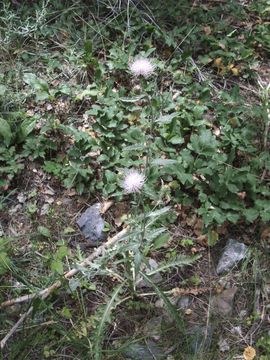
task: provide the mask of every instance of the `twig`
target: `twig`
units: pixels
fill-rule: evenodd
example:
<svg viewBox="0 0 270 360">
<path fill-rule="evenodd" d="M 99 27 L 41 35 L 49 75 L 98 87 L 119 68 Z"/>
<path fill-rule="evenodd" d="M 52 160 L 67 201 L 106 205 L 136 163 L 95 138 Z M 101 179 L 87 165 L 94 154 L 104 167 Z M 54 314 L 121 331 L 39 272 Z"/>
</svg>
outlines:
<svg viewBox="0 0 270 360">
<path fill-rule="evenodd" d="M 3 349 L 5 347 L 6 343 L 9 339 L 16 331 L 17 329 L 24 320 L 31 314 L 33 310 L 33 306 L 31 306 L 28 310 L 28 311 L 24 313 L 11 329 L 7 334 L 1 341 L 0 344 L 0 348 Z"/>
<path fill-rule="evenodd" d="M 78 268 L 74 268 L 64 274 L 64 279 L 69 279 L 81 271 L 81 267 L 89 266 L 93 260 L 99 256 L 108 248 L 117 242 L 121 238 L 127 234 L 129 228 L 125 228 L 113 237 L 111 238 L 105 243 L 100 246 L 82 262 L 78 264 Z M 1 304 L 0 308 L 27 301 L 36 298 L 46 299 L 54 290 L 60 288 L 62 283 L 59 279 L 53 284 L 45 289 L 42 290 L 35 294 L 23 296 L 18 298 L 9 300 Z M 0 348 L 3 349 L 11 336 L 15 333 L 17 329 L 24 320 L 31 314 L 33 310 L 33 305 L 28 310 L 28 311 L 21 315 L 20 319 L 16 323 L 3 339 L 1 340 L 0 344 Z"/>
</svg>

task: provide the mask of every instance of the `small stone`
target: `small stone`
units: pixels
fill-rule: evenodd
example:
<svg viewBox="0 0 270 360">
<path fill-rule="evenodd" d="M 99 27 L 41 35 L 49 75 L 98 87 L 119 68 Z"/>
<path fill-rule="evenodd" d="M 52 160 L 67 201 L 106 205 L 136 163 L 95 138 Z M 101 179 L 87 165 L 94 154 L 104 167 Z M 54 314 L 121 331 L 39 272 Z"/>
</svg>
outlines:
<svg viewBox="0 0 270 360">
<path fill-rule="evenodd" d="M 50 207 L 51 206 L 47 203 L 45 204 L 43 204 L 42 208 L 41 206 L 40 215 L 42 216 L 48 214 Z"/>
<path fill-rule="evenodd" d="M 190 297 L 186 296 L 183 296 L 178 300 L 177 305 L 178 308 L 183 310 L 188 309 L 189 306 L 191 301 Z"/>
<path fill-rule="evenodd" d="M 186 309 L 185 312 L 186 315 L 191 315 L 192 313 L 192 309 Z"/>
<path fill-rule="evenodd" d="M 237 265 L 240 261 L 246 257 L 248 249 L 246 245 L 237 241 L 233 239 L 230 239 L 225 247 L 224 251 L 218 263 L 217 268 L 216 270 L 218 275 L 227 272 Z"/>
<path fill-rule="evenodd" d="M 223 339 L 221 338 L 218 343 L 219 348 L 221 352 L 226 352 L 230 350 L 230 347 L 226 339 Z"/>
<path fill-rule="evenodd" d="M 214 311 L 223 316 L 231 316 L 233 308 L 233 303 L 234 297 L 237 291 L 237 288 L 231 288 L 223 291 L 221 294 L 214 296 L 211 302 L 212 308 Z"/>
<path fill-rule="evenodd" d="M 107 237 L 106 233 L 103 232 L 104 226 L 105 225 L 104 221 L 101 216 L 100 213 L 101 204 L 100 203 L 96 203 L 85 211 L 78 220 L 77 224 L 87 240 L 89 241 L 90 245 L 95 246 L 97 246 L 99 242 L 105 241 Z"/>
<path fill-rule="evenodd" d="M 231 333 L 237 335 L 238 335 L 242 338 L 243 336 L 241 326 L 236 326 L 231 328 Z"/>
</svg>

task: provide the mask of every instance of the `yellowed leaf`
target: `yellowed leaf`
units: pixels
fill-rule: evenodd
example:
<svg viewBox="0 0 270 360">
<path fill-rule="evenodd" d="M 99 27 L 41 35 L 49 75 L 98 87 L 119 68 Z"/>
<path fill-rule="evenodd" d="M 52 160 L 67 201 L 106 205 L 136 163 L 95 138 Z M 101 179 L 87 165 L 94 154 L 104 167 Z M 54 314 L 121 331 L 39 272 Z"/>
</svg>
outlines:
<svg viewBox="0 0 270 360">
<path fill-rule="evenodd" d="M 249 346 L 247 347 L 246 347 L 243 353 L 243 356 L 245 360 L 253 360 L 256 356 L 256 351 L 253 347 Z"/>
<path fill-rule="evenodd" d="M 238 76 L 239 74 L 239 69 L 235 67 L 234 66 L 231 70 L 231 72 L 234 74 L 232 75 Z"/>
<path fill-rule="evenodd" d="M 218 68 L 220 66 L 222 62 L 222 58 L 220 56 L 218 59 L 217 57 L 214 61 L 214 63 Z"/>
</svg>

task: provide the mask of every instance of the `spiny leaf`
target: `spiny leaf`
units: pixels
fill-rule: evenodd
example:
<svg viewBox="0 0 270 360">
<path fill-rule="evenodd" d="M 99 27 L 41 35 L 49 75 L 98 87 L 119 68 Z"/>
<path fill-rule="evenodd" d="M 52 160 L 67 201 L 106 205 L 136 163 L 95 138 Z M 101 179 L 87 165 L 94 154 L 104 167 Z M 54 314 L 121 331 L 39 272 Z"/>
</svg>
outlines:
<svg viewBox="0 0 270 360">
<path fill-rule="evenodd" d="M 170 211 L 171 207 L 169 206 L 165 206 L 167 207 L 164 207 L 158 210 L 150 212 L 145 216 L 149 217 L 157 217 L 162 215 Z"/>
<path fill-rule="evenodd" d="M 156 273 L 161 272 L 167 271 L 169 268 L 187 266 L 192 264 L 196 261 L 202 256 L 198 255 L 190 256 L 183 255 L 179 255 L 175 260 L 161 264 L 159 267 L 148 273 L 148 276 L 151 276 Z"/>
</svg>

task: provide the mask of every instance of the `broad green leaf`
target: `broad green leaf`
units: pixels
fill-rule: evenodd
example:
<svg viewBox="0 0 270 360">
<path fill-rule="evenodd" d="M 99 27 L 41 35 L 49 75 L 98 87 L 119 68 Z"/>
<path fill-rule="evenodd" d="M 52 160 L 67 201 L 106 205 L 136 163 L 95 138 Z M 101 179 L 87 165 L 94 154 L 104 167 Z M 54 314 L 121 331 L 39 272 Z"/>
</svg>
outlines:
<svg viewBox="0 0 270 360">
<path fill-rule="evenodd" d="M 162 124 L 170 124 L 173 119 L 174 118 L 179 115 L 177 112 L 174 112 L 174 113 L 166 115 L 161 116 L 157 119 L 154 121 Z"/>
<path fill-rule="evenodd" d="M 7 89 L 4 85 L 0 85 L 0 96 L 3 96 L 5 93 Z"/>
<path fill-rule="evenodd" d="M 4 119 L 0 117 L 0 135 L 3 139 L 4 143 L 8 146 L 10 144 L 12 137 L 12 132 L 9 123 Z"/>
<path fill-rule="evenodd" d="M 151 164 L 154 165 L 163 166 L 175 164 L 179 161 L 172 159 L 155 159 L 153 160 L 152 160 Z"/>
<path fill-rule="evenodd" d="M 170 235 L 167 233 L 163 234 L 162 234 L 155 239 L 153 247 L 155 250 L 159 249 L 165 246 L 171 239 Z"/>
<path fill-rule="evenodd" d="M 29 119 L 25 119 L 20 125 L 17 137 L 18 141 L 19 142 L 20 142 L 24 141 L 27 137 L 35 128 L 36 123 L 37 119 L 35 118 L 27 118 Z"/>
<path fill-rule="evenodd" d="M 9 268 L 11 264 L 11 261 L 6 252 L 2 252 L 1 250 L 0 255 L 0 275 L 3 275 Z"/>
<path fill-rule="evenodd" d="M 210 229 L 208 231 L 208 245 L 211 246 L 217 245 L 216 244 L 219 238 L 219 234 L 214 230 Z"/>
<path fill-rule="evenodd" d="M 38 78 L 35 74 L 31 73 L 25 73 L 23 79 L 27 84 L 31 86 L 36 90 L 43 92 L 46 92 L 48 95 L 49 89 L 48 83 L 45 80 Z"/>
<path fill-rule="evenodd" d="M 259 215 L 259 214 L 258 210 L 254 208 L 249 208 L 251 209 L 246 209 L 243 211 L 243 215 L 244 215 L 248 222 L 253 222 Z"/>
<path fill-rule="evenodd" d="M 39 234 L 40 234 L 45 237 L 50 238 L 51 236 L 50 230 L 47 227 L 43 226 L 38 226 L 37 231 L 38 229 Z"/>
</svg>

